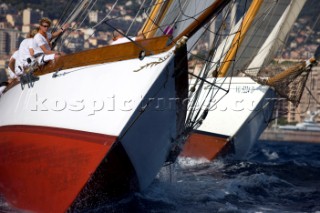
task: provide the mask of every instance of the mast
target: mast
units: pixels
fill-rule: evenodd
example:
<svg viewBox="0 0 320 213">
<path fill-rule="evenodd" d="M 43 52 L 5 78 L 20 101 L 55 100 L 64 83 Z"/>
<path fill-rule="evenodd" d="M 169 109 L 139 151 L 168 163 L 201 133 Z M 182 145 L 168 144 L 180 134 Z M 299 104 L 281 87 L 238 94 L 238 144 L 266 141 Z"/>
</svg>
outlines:
<svg viewBox="0 0 320 213">
<path fill-rule="evenodd" d="M 154 6 L 153 7 L 152 11 L 149 16 L 150 16 L 146 22 L 143 27 L 142 32 L 145 36 L 145 38 L 149 38 L 153 37 L 158 29 L 159 24 L 166 14 L 169 8 L 173 1 L 174 0 L 166 0 L 168 1 L 162 0 L 157 0 Z"/>
<path fill-rule="evenodd" d="M 244 18 L 241 29 L 239 30 L 233 40 L 232 45 L 225 58 L 220 69 L 219 73 L 219 77 L 223 77 L 226 76 L 228 70 L 231 64 L 234 59 L 239 46 L 240 46 L 249 29 L 257 14 L 264 0 L 253 0 L 253 1 L 245 17 Z"/>
</svg>

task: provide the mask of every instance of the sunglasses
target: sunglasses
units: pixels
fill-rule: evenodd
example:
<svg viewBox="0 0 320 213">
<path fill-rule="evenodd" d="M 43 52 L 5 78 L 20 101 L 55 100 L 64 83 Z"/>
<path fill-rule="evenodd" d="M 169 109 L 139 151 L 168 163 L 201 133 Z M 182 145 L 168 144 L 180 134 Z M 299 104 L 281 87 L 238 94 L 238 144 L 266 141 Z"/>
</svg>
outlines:
<svg viewBox="0 0 320 213">
<path fill-rule="evenodd" d="M 43 27 L 48 28 L 50 26 L 48 25 L 40 25 Z"/>
</svg>

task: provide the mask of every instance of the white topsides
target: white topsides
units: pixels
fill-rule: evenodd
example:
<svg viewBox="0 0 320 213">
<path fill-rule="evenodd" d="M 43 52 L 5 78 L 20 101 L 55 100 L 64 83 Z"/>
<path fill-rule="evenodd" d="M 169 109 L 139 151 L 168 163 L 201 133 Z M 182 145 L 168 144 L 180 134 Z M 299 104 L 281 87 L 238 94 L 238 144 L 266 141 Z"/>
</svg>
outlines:
<svg viewBox="0 0 320 213">
<path fill-rule="evenodd" d="M 147 57 L 143 60 L 136 59 L 69 69 L 40 76 L 40 80 L 35 82 L 34 87 L 28 88 L 26 84 L 24 90 L 18 85 L 11 89 L 0 98 L 0 111 L 1 113 L 0 126 L 13 125 L 29 125 L 54 127 L 72 129 L 105 134 L 112 135 L 118 135 L 140 102 L 166 65 L 170 62 L 173 54 L 170 51 L 159 55 Z M 158 62 L 159 58 L 170 55 L 167 60 L 155 66 L 147 66 L 138 71 L 134 71 L 151 62 Z"/>
<path fill-rule="evenodd" d="M 266 91 L 270 88 L 267 86 L 263 86 L 255 82 L 251 79 L 246 77 L 235 77 L 226 79 L 221 78 L 217 80 L 222 83 L 224 81 L 223 85 L 217 84 L 230 92 L 226 94 L 223 90 L 218 91 L 217 95 L 212 102 L 212 106 L 206 118 L 203 123 L 199 128 L 199 130 L 229 136 L 233 136 L 239 129 L 244 123 L 252 113 L 258 112 L 263 106 L 258 105 L 260 101 L 264 98 Z M 263 100 L 267 103 L 268 100 Z"/>
</svg>

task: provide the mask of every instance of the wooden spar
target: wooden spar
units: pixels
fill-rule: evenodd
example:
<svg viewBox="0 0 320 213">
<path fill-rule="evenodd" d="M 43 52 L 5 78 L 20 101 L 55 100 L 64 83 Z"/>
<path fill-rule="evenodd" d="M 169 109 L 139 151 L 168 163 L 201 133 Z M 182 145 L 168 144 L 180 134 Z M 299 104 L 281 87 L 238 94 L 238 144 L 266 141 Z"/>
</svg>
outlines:
<svg viewBox="0 0 320 213">
<path fill-rule="evenodd" d="M 234 38 L 231 47 L 227 53 L 225 58 L 219 71 L 219 77 L 225 77 L 230 67 L 231 63 L 234 59 L 237 51 L 248 31 L 258 12 L 264 0 L 253 0 L 253 1 L 247 13 L 244 18 L 241 28 L 237 33 Z"/>
<path fill-rule="evenodd" d="M 157 18 L 161 7 L 161 3 L 159 2 L 162 0 L 157 0 L 155 5 L 153 7 L 152 11 L 149 16 L 147 21 L 145 23 L 142 29 L 142 32 L 145 37 L 146 38 L 150 38 L 152 33 L 151 30 L 154 25 L 155 21 L 156 23 L 156 18 Z"/>
<path fill-rule="evenodd" d="M 164 17 L 173 1 L 173 0 L 164 1 L 162 0 L 157 0 L 156 4 L 153 8 L 149 18 L 148 19 L 144 25 L 142 32 L 145 36 L 145 38 L 149 38 L 154 37 L 154 35 L 159 27 L 158 26 L 160 22 Z"/>
<path fill-rule="evenodd" d="M 190 37 L 192 36 L 201 28 L 207 23 L 208 23 L 210 19 L 225 7 L 231 0 L 217 0 L 209 6 L 195 21 L 191 23 L 189 27 L 187 28 L 181 33 L 176 37 L 173 39 L 173 43 L 175 43 L 181 38 L 184 36 Z"/>
<path fill-rule="evenodd" d="M 304 71 L 305 71 L 308 66 L 308 64 L 312 64 L 316 63 L 316 59 L 314 58 L 310 58 L 309 60 L 305 61 L 302 62 L 297 65 L 286 70 L 273 77 L 271 77 L 267 80 L 266 84 L 270 86 L 274 86 L 277 83 L 281 81 L 291 75 L 297 73 L 295 74 L 299 75 Z"/>
</svg>

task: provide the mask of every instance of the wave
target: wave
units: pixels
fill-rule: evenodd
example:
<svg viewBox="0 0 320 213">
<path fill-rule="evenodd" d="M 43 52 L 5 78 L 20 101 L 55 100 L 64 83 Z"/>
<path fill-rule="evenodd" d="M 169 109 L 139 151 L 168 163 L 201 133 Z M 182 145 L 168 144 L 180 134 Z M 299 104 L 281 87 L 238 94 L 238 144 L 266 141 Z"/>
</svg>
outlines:
<svg viewBox="0 0 320 213">
<path fill-rule="evenodd" d="M 230 212 L 249 213 L 254 212 L 273 213 L 284 212 L 282 213 L 320 212 L 320 144 L 260 142 L 254 147 L 245 160 L 234 160 L 230 158 L 222 158 L 211 161 L 202 159 L 180 158 L 176 163 L 162 169 L 153 184 L 143 192 L 130 194 L 120 198 L 108 200 L 91 209 L 90 212 L 137 212 L 174 213 L 178 212 L 184 213 Z M 9 212 L 7 204 L 0 200 L 0 211 Z"/>
</svg>

